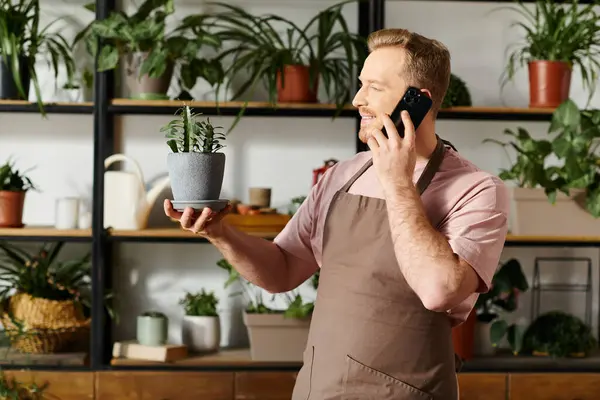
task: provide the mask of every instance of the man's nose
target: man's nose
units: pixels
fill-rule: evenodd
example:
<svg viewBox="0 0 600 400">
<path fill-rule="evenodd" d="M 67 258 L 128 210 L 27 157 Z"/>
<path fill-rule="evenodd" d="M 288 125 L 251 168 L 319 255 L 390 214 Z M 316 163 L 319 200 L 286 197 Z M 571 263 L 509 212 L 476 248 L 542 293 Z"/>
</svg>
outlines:
<svg viewBox="0 0 600 400">
<path fill-rule="evenodd" d="M 352 102 L 352 105 L 357 108 L 362 106 L 366 106 L 367 105 L 366 98 L 364 94 L 363 88 L 361 87 L 357 92 Z"/>
</svg>

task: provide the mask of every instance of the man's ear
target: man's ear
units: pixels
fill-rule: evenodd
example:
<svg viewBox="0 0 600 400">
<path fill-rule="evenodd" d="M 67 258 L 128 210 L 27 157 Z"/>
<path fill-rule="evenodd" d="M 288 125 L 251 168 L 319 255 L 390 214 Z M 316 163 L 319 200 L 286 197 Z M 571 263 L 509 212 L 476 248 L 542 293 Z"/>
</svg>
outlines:
<svg viewBox="0 0 600 400">
<path fill-rule="evenodd" d="M 431 92 L 427 89 L 421 89 L 421 92 L 426 94 L 431 100 L 432 96 Z"/>
</svg>

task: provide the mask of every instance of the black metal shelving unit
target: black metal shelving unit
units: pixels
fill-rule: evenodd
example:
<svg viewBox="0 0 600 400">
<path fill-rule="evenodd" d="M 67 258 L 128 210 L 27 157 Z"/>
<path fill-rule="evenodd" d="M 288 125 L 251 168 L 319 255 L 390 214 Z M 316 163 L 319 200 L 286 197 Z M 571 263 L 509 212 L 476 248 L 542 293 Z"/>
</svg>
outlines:
<svg viewBox="0 0 600 400">
<path fill-rule="evenodd" d="M 127 242 L 150 243 L 198 243 L 207 241 L 197 237 L 155 237 L 111 235 L 109 230 L 104 229 L 103 211 L 104 185 L 104 159 L 115 151 L 114 117 L 121 115 L 173 114 L 177 109 L 177 105 L 142 106 L 123 103 L 113 104 L 115 85 L 115 77 L 113 71 L 95 72 L 94 104 L 47 104 L 44 109 L 49 113 L 72 114 L 94 114 L 94 153 L 92 229 L 91 236 L 14 236 L 0 235 L 0 240 L 23 241 L 49 241 L 92 242 L 92 325 L 90 341 L 90 367 L 42 365 L 2 365 L 3 369 L 61 370 L 70 371 L 115 369 L 120 370 L 217 371 L 222 370 L 297 370 L 301 365 L 275 366 L 142 366 L 111 366 L 112 335 L 111 322 L 107 315 L 102 301 L 105 291 L 112 288 L 112 275 L 111 266 L 114 243 Z M 539 110 L 504 110 L 500 108 L 479 109 L 475 108 L 440 110 L 438 119 L 449 120 L 524 121 L 548 122 L 551 117 L 551 111 Z M 358 33 L 366 37 L 370 32 L 384 28 L 386 0 L 363 0 L 358 3 Z M 246 109 L 244 116 L 309 117 L 332 118 L 336 113 L 336 109 L 316 108 L 291 108 L 251 107 Z M 600 248 L 600 237 L 596 240 L 528 240 L 508 239 L 505 247 L 575 247 Z M 532 366 L 538 371 L 599 371 L 600 361 L 556 360 L 546 364 Z M 490 360 L 467 362 L 463 371 L 509 372 L 530 369 L 527 365 L 520 366 L 511 361 L 504 363 Z M 194 108 L 203 114 L 234 116 L 240 111 L 240 107 L 219 107 L 209 105 Z M 0 112 L 15 112 L 40 113 L 36 104 L 0 103 Z M 116 7 L 115 0 L 96 0 L 96 19 L 105 19 Z M 360 117 L 353 108 L 345 108 L 337 117 L 355 118 L 357 131 L 360 126 Z M 511 0 L 449 0 L 457 2 L 511 2 Z M 366 150 L 366 146 L 356 138 L 356 152 Z M 594 1 L 588 0 L 581 3 L 589 3 Z M 530 3 L 534 0 L 524 0 Z"/>
</svg>

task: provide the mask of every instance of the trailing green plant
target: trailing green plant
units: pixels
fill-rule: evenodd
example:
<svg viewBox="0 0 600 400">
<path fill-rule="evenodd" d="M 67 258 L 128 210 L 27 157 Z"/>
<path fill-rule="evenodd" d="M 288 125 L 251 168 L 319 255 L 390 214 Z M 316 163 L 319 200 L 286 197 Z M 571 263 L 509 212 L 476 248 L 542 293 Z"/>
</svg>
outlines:
<svg viewBox="0 0 600 400">
<path fill-rule="evenodd" d="M 63 64 L 66 70 L 67 78 L 72 79 L 75 69 L 75 65 L 69 45 L 60 33 L 50 31 L 51 26 L 59 20 L 56 20 L 42 28 L 40 26 L 40 9 L 39 0 L 0 0 L 0 52 L 0 56 L 10 69 L 19 94 L 24 100 L 28 100 L 28 93 L 24 92 L 26 86 L 21 71 L 26 70 L 33 85 L 39 109 L 43 116 L 46 116 L 37 74 L 35 69 L 37 57 L 42 56 L 46 58 L 48 66 L 54 70 L 54 76 L 57 80 L 59 69 L 59 65 Z"/>
<path fill-rule="evenodd" d="M 511 26 L 519 26 L 525 33 L 524 43 L 515 44 L 517 48 L 510 52 L 503 78 L 502 86 L 514 78 L 516 70 L 531 61 L 563 61 L 580 68 L 583 86 L 590 89 L 590 100 L 595 90 L 598 78 L 599 61 L 600 25 L 600 16 L 597 12 L 594 2 L 582 6 L 578 0 L 572 0 L 567 4 L 562 4 L 553 0 L 536 0 L 535 9 L 531 10 L 528 4 L 518 1 L 516 6 L 507 6 L 525 20 L 521 22 L 514 22 Z"/>
<path fill-rule="evenodd" d="M 218 316 L 217 307 L 218 303 L 218 299 L 214 293 L 215 292 L 207 292 L 204 288 L 200 292 L 194 293 L 186 293 L 185 297 L 180 300 L 179 304 L 184 306 L 185 315 L 190 316 L 209 316 L 214 317 Z"/>
<path fill-rule="evenodd" d="M 26 174 L 28 170 L 22 172 L 15 167 L 15 163 L 13 160 L 9 159 L 6 163 L 0 166 L 0 191 L 8 191 L 25 192 L 29 190 L 35 190 L 36 188 L 29 177 Z"/>
<path fill-rule="evenodd" d="M 44 393 L 49 386 L 47 382 L 43 385 L 39 385 L 34 382 L 27 384 L 20 382 L 15 377 L 9 378 L 7 377 L 4 371 L 0 371 L 0 399 L 11 400 L 41 400 L 45 398 Z"/>
<path fill-rule="evenodd" d="M 218 60 L 199 57 L 198 53 L 206 46 L 218 50 L 221 45 L 220 37 L 207 30 L 207 15 L 190 15 L 186 17 L 171 30 L 167 29 L 168 17 L 174 16 L 174 0 L 145 0 L 131 16 L 121 11 L 111 13 L 106 19 L 94 21 L 77 34 L 74 40 L 74 44 L 84 39 L 89 53 L 94 57 L 98 54 L 97 71 L 113 70 L 117 66 L 121 57 L 137 53 L 147 53 L 139 69 L 139 76 L 146 75 L 153 78 L 162 77 L 170 64 L 179 63 L 181 67 L 178 79 L 182 92 L 176 98 L 191 99 L 189 92 L 200 77 L 204 79 L 212 86 L 222 81 L 224 74 L 223 68 Z M 86 9 L 95 10 L 95 4 L 87 4 Z M 98 40 L 102 41 L 99 49 Z"/>
<path fill-rule="evenodd" d="M 314 302 L 305 302 L 302 296 L 295 290 L 283 294 L 284 298 L 288 305 L 285 310 L 278 310 L 270 308 L 264 304 L 263 291 L 243 278 L 227 260 L 221 258 L 216 265 L 228 272 L 228 277 L 223 288 L 227 288 L 238 281 L 241 285 L 242 291 L 233 293 L 232 296 L 243 295 L 247 301 L 246 312 L 254 314 L 264 314 L 283 313 L 285 317 L 292 318 L 303 318 L 312 314 L 314 307 Z M 274 294 L 271 300 L 275 299 L 278 294 Z"/>
<path fill-rule="evenodd" d="M 339 110 L 350 101 L 351 89 L 355 84 L 356 71 L 360 68 L 366 57 L 366 39 L 350 32 L 346 21 L 342 14 L 343 5 L 356 0 L 347 0 L 329 7 L 320 12 L 309 21 L 303 29 L 284 17 L 271 14 L 256 16 L 230 4 L 215 2 L 208 3 L 225 9 L 225 11 L 215 13 L 212 18 L 216 34 L 226 43 L 231 43 L 232 47 L 221 51 L 217 59 L 222 60 L 231 57 L 233 61 L 225 71 L 225 77 L 234 77 L 243 72 L 250 76 L 234 93 L 231 100 L 237 99 L 249 89 L 254 89 L 258 83 L 262 83 L 267 90 L 269 102 L 275 104 L 277 100 L 277 73 L 283 77 L 284 67 L 288 65 L 301 65 L 310 67 L 310 80 L 313 90 L 318 77 L 322 82 L 330 102 L 337 103 Z M 230 79 L 223 84 L 228 88 L 233 84 Z"/>
<path fill-rule="evenodd" d="M 448 88 L 444 97 L 441 108 L 445 108 L 463 106 L 468 107 L 472 106 L 472 102 L 470 93 L 466 84 L 462 79 L 455 75 L 451 74 Z"/>
<path fill-rule="evenodd" d="M 524 336 L 523 343 L 523 352 L 531 354 L 547 355 L 551 357 L 580 357 L 588 355 L 597 348 L 598 343 L 592 332 L 590 327 L 577 317 L 561 311 L 551 311 L 537 317 L 527 329 Z"/>
<path fill-rule="evenodd" d="M 507 313 L 514 312 L 518 307 L 518 301 L 519 295 L 525 292 L 529 289 L 529 284 L 523 272 L 520 262 L 513 258 L 502 264 L 494 276 L 490 290 L 486 293 L 480 294 L 475 305 L 476 312 L 478 321 L 484 323 L 491 323 L 490 330 L 490 339 L 493 346 L 497 346 L 505 336 L 514 353 L 517 354 L 521 351 L 523 336 L 526 328 L 518 324 L 510 324 L 500 316 L 503 312 Z"/>
<path fill-rule="evenodd" d="M 519 187 L 534 188 L 544 188 L 550 202 L 555 203 L 558 192 L 570 195 L 572 190 L 583 190 L 585 194 L 584 208 L 596 218 L 600 217 L 600 176 L 599 172 L 600 158 L 596 153 L 600 136 L 600 110 L 580 110 L 574 102 L 569 99 L 563 103 L 554 111 L 547 135 L 552 135 L 552 139 L 534 139 L 522 126 L 515 131 L 506 129 L 504 133 L 514 138 L 514 141 L 504 142 L 490 139 L 483 140 L 501 145 L 505 149 L 510 147 L 516 151 L 517 157 L 510 168 L 501 170 L 499 177 L 504 180 L 514 181 Z M 557 164 L 549 165 L 548 159 L 551 155 L 559 159 Z"/>
<path fill-rule="evenodd" d="M 179 110 L 179 118 L 171 121 L 161 128 L 161 132 L 165 132 L 167 143 L 172 152 L 177 153 L 195 152 L 206 153 L 215 153 L 226 146 L 222 143 L 226 138 L 225 134 L 221 131 L 222 127 L 212 125 L 209 118 L 202 121 L 197 121 L 198 114 L 194 113 L 190 107 L 186 105 Z"/>
<path fill-rule="evenodd" d="M 91 254 L 89 253 L 79 258 L 60 262 L 55 260 L 66 242 L 60 242 L 45 243 L 34 253 L 30 253 L 6 241 L 0 241 L 0 304 L 16 293 L 28 294 L 33 297 L 60 301 L 71 300 L 80 305 L 86 310 L 91 309 Z M 115 316 L 111 308 L 107 307 L 110 316 L 114 318 Z M 105 296 L 105 299 L 111 298 L 110 294 Z"/>
</svg>

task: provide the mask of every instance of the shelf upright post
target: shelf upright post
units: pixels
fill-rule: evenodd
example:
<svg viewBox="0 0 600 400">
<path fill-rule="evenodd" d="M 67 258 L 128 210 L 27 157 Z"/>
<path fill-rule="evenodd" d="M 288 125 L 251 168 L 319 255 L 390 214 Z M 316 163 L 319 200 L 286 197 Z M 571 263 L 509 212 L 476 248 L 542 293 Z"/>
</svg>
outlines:
<svg viewBox="0 0 600 400">
<path fill-rule="evenodd" d="M 384 28 L 385 21 L 385 0 L 367 0 L 367 1 L 358 1 L 358 31 L 359 35 L 366 38 L 370 33 Z M 356 121 L 356 130 L 355 135 L 356 139 L 356 151 L 357 153 L 368 150 L 368 146 L 360 141 L 358 135 L 361 125 L 361 119 L 359 114 L 357 112 Z"/>
<path fill-rule="evenodd" d="M 111 346 L 111 330 L 110 319 L 106 318 L 106 313 L 104 305 L 104 296 L 106 289 L 112 286 L 110 266 L 111 257 L 110 246 L 104 228 L 103 214 L 104 202 L 104 159 L 114 151 L 114 126 L 108 107 L 113 96 L 114 88 L 114 76 L 113 71 L 98 72 L 95 67 L 94 80 L 94 150 L 93 161 L 94 165 L 93 180 L 92 245 L 92 293 L 90 355 L 90 362 L 92 370 L 102 369 L 110 362 Z M 96 20 L 104 20 L 115 7 L 115 0 L 96 0 Z M 97 57 L 95 65 L 99 62 Z"/>
</svg>

